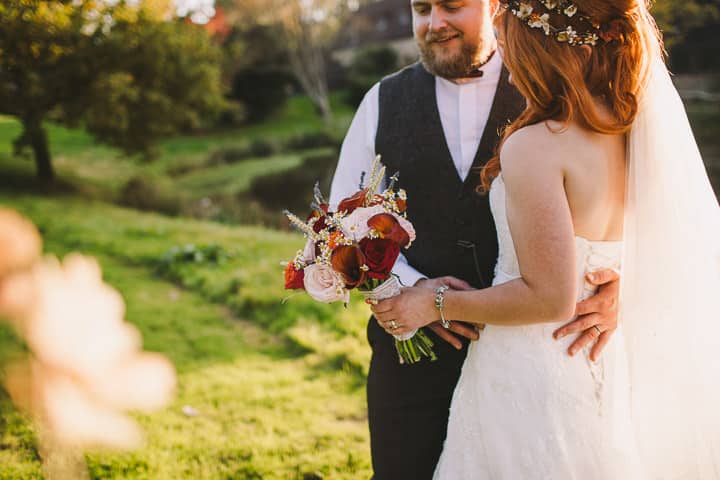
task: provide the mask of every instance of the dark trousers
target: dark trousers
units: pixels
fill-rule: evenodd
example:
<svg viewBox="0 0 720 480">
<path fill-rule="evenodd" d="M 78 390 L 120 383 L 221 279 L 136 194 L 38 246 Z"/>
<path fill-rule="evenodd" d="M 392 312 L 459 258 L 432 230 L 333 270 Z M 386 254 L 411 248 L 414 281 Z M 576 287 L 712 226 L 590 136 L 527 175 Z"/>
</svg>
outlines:
<svg viewBox="0 0 720 480">
<path fill-rule="evenodd" d="M 414 365 L 400 365 L 393 340 L 371 317 L 368 327 L 368 341 L 373 349 L 368 378 L 367 393 L 372 462 L 375 480 L 431 480 L 445 440 L 451 399 L 467 350 L 467 343 L 460 352 L 426 328 L 425 332 L 435 343 L 434 350 L 439 359 L 433 363 L 426 359 Z"/>
</svg>

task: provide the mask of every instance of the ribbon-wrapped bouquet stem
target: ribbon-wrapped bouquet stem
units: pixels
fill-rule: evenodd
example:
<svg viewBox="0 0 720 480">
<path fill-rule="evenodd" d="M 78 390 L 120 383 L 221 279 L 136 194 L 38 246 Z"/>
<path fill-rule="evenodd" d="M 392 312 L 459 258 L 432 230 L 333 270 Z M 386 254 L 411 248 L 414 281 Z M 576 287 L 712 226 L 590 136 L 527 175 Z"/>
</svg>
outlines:
<svg viewBox="0 0 720 480">
<path fill-rule="evenodd" d="M 376 193 L 385 176 L 385 167 L 380 168 L 380 155 L 374 162 L 368 184 L 353 195 L 341 201 L 335 211 L 330 211 L 329 206 L 316 184 L 311 212 L 305 221 L 289 212 L 285 212 L 291 223 L 307 237 L 305 248 L 297 252 L 295 258 L 287 264 L 285 271 L 285 289 L 304 289 L 313 299 L 325 303 L 340 301 L 348 303 L 350 290 L 358 289 L 366 299 L 380 300 L 401 294 L 400 281 L 391 273 L 402 248 L 408 248 L 415 238 L 415 230 L 406 217 L 407 196 L 403 189 L 395 191 L 395 178 L 382 193 Z M 426 357 L 434 361 L 433 342 L 420 330 L 401 336 L 395 336 L 395 344 L 401 363 L 415 363 Z"/>
</svg>

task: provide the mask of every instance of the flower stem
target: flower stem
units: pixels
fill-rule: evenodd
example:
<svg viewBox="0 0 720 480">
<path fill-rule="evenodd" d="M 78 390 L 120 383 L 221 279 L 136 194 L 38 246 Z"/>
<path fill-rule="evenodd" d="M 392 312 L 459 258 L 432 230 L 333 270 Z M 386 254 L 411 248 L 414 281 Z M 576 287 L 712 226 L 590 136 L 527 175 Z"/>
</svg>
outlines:
<svg viewBox="0 0 720 480">
<path fill-rule="evenodd" d="M 423 358 L 428 358 L 432 361 L 436 361 L 437 357 L 432 348 L 434 344 L 426 334 L 420 329 L 414 336 L 406 340 L 396 340 L 395 345 L 399 358 L 400 364 L 412 364 L 417 363 Z"/>
</svg>

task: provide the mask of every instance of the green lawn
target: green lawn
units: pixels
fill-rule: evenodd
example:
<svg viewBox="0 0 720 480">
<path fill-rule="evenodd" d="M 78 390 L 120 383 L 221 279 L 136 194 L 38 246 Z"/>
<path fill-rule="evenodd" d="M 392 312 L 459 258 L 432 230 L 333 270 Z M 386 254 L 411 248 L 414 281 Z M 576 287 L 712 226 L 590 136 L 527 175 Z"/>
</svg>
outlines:
<svg viewBox="0 0 720 480">
<path fill-rule="evenodd" d="M 0 193 L 0 204 L 15 208 L 32 219 L 42 229 L 46 251 L 61 255 L 77 250 L 96 256 L 102 264 L 106 280 L 123 294 L 128 306 L 126 318 L 142 330 L 146 349 L 164 352 L 178 368 L 180 384 L 177 400 L 163 412 L 137 417 L 148 433 L 147 448 L 128 454 L 97 453 L 87 456 L 93 479 L 302 479 L 305 474 L 319 473 L 326 478 L 347 479 L 369 478 L 370 473 L 364 392 L 364 381 L 369 352 L 364 336 L 367 307 L 357 300 L 347 311 L 339 305 L 318 305 L 302 294 L 283 304 L 281 260 L 289 258 L 302 243 L 301 236 L 248 227 L 231 227 L 146 214 L 72 197 L 39 197 Z M 32 431 L 23 417 L 11 410 L 7 399 L 0 394 L 0 480 L 41 478 Z M 163 255 L 172 247 L 193 242 L 198 245 L 217 244 L 232 257 L 222 264 L 182 262 L 161 269 Z M 0 352 L 18 352 L 18 346 L 6 327 L 0 329 Z M 201 415 L 187 418 L 180 409 L 191 404 Z"/>
<path fill-rule="evenodd" d="M 137 157 L 128 157 L 116 149 L 94 143 L 93 138 L 82 130 L 65 128 L 52 123 L 46 123 L 54 165 L 59 175 L 66 181 L 78 186 L 85 193 L 99 198 L 112 199 L 132 177 L 148 177 L 174 186 L 175 179 L 169 174 L 179 167 L 197 166 L 202 164 L 213 151 L 223 148 L 243 147 L 256 140 L 280 141 L 297 135 L 326 130 L 307 97 L 297 96 L 291 98 L 283 110 L 263 124 L 210 133 L 179 136 L 162 141 L 159 145 L 159 157 L 149 162 Z M 241 193 L 256 175 L 276 172 L 296 166 L 300 161 L 301 154 L 287 154 L 282 161 L 278 157 L 252 160 L 247 167 L 234 166 L 231 177 L 225 177 L 221 167 L 206 168 L 205 176 L 218 182 L 218 193 Z M 14 179 L 33 176 L 34 165 L 31 159 L 13 158 L 12 153 L 12 142 L 21 132 L 20 124 L 13 118 L 0 116 L 0 173 Z M 353 111 L 343 104 L 339 92 L 331 97 L 335 118 L 328 130 L 340 139 L 348 127 Z M 216 180 L 221 177 L 230 179 L 227 183 Z M 207 188 L 204 194 L 216 192 L 211 188 Z M 194 181 L 192 177 L 186 181 L 192 186 Z M 268 160 L 266 171 L 261 167 Z M 233 191 L 236 185 L 241 191 Z"/>
<path fill-rule="evenodd" d="M 174 183 L 178 189 L 192 193 L 192 197 L 199 197 L 211 195 L 231 195 L 245 192 L 250 186 L 253 179 L 261 175 L 270 175 L 294 168 L 300 165 L 304 155 L 323 153 L 329 153 L 330 149 L 313 149 L 302 154 L 298 153 L 281 154 L 263 158 L 245 160 L 233 164 L 223 165 L 211 168 L 199 169 L 176 179 Z"/>
</svg>

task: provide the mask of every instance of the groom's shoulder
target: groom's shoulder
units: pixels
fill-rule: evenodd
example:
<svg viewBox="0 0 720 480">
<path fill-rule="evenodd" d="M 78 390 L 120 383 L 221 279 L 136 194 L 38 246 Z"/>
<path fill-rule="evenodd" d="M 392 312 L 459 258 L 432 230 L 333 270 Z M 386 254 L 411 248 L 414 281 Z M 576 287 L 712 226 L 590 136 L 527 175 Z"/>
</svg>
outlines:
<svg viewBox="0 0 720 480">
<path fill-rule="evenodd" d="M 382 78 L 381 82 L 379 83 L 388 85 L 391 84 L 404 84 L 423 76 L 431 76 L 425 69 L 420 62 L 416 62 L 401 69 Z"/>
</svg>

